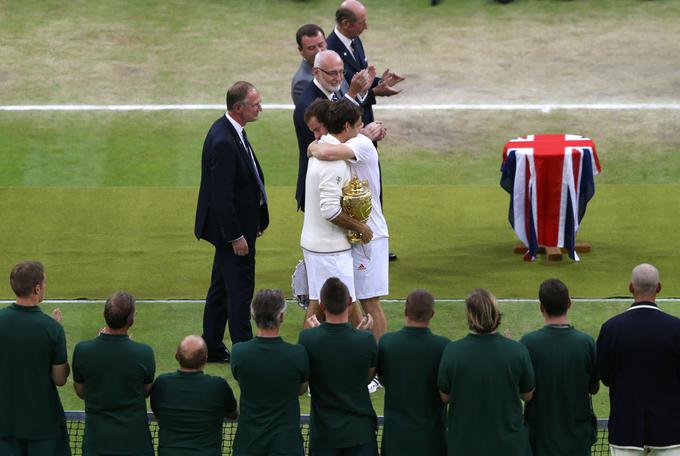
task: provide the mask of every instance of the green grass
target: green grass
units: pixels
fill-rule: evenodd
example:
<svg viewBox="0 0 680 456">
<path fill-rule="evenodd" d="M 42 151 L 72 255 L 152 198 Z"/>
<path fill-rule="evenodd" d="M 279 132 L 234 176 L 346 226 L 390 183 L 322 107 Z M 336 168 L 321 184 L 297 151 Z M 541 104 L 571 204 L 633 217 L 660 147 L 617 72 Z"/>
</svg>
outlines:
<svg viewBox="0 0 680 456">
<path fill-rule="evenodd" d="M 139 303 L 137 311 L 136 321 L 130 332 L 134 340 L 150 344 L 156 354 L 157 374 L 175 370 L 174 350 L 180 339 L 187 334 L 200 333 L 202 317 L 202 303 Z M 78 341 L 95 337 L 103 323 L 103 305 L 87 303 L 59 304 L 64 317 L 63 323 L 66 330 L 69 360 Z M 602 322 L 626 309 L 629 302 L 594 302 L 575 302 L 569 315 L 574 326 L 596 338 Z M 502 331 L 508 330 L 516 341 L 524 334 L 539 328 L 544 324 L 536 303 L 518 302 L 504 302 L 500 304 L 503 314 Z M 458 302 L 437 303 L 435 318 L 430 325 L 433 331 L 454 340 L 465 336 L 467 332 L 463 303 Z M 281 334 L 286 341 L 296 342 L 304 313 L 297 306 L 291 305 L 287 311 Z M 390 331 L 403 327 L 403 304 L 394 302 L 384 305 Z M 74 395 L 71 377 L 67 384 L 59 390 L 65 409 L 78 410 L 83 408 L 83 402 Z M 226 378 L 238 397 L 239 389 L 227 365 L 209 364 L 205 372 Z M 604 387 L 593 399 L 594 407 L 598 417 L 608 417 L 608 389 Z M 379 390 L 372 398 L 376 411 L 382 415 L 384 390 Z M 680 316 L 680 303 L 661 303 L 660 307 L 676 316 Z M 302 412 L 309 413 L 309 398 L 303 395 L 300 400 Z M 54 304 L 44 304 L 43 309 L 47 312 L 54 308 Z"/>
<path fill-rule="evenodd" d="M 602 297 L 625 295 L 629 272 L 634 265 L 647 260 L 657 265 L 666 281 L 665 296 L 680 296 L 680 268 L 675 251 L 669 247 L 669 239 L 676 239 L 680 186 L 600 186 L 585 218 L 579 239 L 591 242 L 594 250 L 577 263 L 568 260 L 550 264 L 542 259 L 528 264 L 510 252 L 516 240 L 507 220 L 507 195 L 496 186 L 390 186 L 385 193 L 392 248 L 401 258 L 390 266 L 391 296 L 403 298 L 414 287 L 428 287 L 439 297 L 462 297 L 473 287 L 484 286 L 502 297 L 533 297 L 538 283 L 549 276 L 559 276 L 570 286 L 573 296 Z M 43 260 L 49 273 L 50 298 L 105 298 L 115 289 L 125 289 L 142 298 L 203 298 L 208 285 L 213 251 L 208 243 L 195 241 L 192 235 L 196 196 L 196 188 L 121 187 L 117 188 L 44 188 L 0 189 L 0 213 L 11 214 L 0 225 L 0 238 L 7 240 L 2 247 L 2 270 L 9 271 L 14 263 L 30 257 Z M 269 192 L 271 205 L 271 226 L 258 243 L 256 286 L 288 289 L 293 268 L 302 255 L 298 247 L 302 218 L 293 208 L 292 187 L 272 187 Z M 11 298 L 11 290 L 3 280 L 0 284 L 0 297 Z M 644 212 L 646 220 L 630 215 Z"/>
</svg>

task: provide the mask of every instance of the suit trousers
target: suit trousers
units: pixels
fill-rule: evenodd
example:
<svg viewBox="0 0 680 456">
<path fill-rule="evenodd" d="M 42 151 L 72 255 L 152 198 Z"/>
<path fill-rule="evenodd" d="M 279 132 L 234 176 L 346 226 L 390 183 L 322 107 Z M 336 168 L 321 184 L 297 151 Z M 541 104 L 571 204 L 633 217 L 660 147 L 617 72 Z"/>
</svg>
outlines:
<svg viewBox="0 0 680 456">
<path fill-rule="evenodd" d="M 226 349 L 223 340 L 227 323 L 232 344 L 252 339 L 252 330 L 250 322 L 250 305 L 253 297 L 255 269 L 255 243 L 248 242 L 249 254 L 245 256 L 239 256 L 235 255 L 231 246 L 224 248 L 216 248 L 213 264 L 210 287 L 208 291 L 204 310 L 203 323 L 203 335 L 210 353 L 223 353 Z"/>
</svg>

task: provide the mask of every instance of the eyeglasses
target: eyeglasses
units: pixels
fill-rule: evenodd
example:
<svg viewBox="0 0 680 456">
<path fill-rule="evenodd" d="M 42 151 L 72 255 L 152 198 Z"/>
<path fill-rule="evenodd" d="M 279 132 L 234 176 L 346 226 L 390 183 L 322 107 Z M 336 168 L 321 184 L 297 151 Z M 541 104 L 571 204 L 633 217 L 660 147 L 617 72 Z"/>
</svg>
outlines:
<svg viewBox="0 0 680 456">
<path fill-rule="evenodd" d="M 327 71 L 319 67 L 315 67 L 317 68 L 321 71 L 327 75 L 332 77 L 343 76 L 344 74 L 344 70 L 341 70 Z"/>
</svg>

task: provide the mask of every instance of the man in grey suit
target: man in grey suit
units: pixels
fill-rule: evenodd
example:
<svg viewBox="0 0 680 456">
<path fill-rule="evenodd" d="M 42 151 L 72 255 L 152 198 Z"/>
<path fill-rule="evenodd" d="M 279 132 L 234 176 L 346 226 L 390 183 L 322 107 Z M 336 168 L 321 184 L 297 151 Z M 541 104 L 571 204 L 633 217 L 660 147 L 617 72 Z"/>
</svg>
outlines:
<svg viewBox="0 0 680 456">
<path fill-rule="evenodd" d="M 313 69 L 314 59 L 317 53 L 327 49 L 325 33 L 322 28 L 315 24 L 305 24 L 298 29 L 296 33 L 296 40 L 299 52 L 302 57 L 300 65 L 291 82 L 291 97 L 294 103 L 297 104 L 300 96 L 309 83 L 313 80 Z M 348 88 L 347 82 L 343 79 L 340 91 L 347 94 Z"/>
</svg>

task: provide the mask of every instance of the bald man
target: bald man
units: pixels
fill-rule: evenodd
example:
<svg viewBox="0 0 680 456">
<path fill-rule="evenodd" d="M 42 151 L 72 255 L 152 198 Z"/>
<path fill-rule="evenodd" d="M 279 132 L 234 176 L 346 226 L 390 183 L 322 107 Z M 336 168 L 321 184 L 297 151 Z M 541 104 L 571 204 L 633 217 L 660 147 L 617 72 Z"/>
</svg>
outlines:
<svg viewBox="0 0 680 456">
<path fill-rule="evenodd" d="M 327 37 L 327 49 L 337 52 L 343 60 L 345 68 L 344 76 L 347 81 L 351 81 L 355 73 L 369 68 L 368 60 L 359 35 L 368 28 L 368 13 L 363 4 L 355 0 L 347 0 L 342 2 L 340 6 L 336 11 L 336 25 L 333 32 Z M 401 92 L 393 87 L 405 78 L 388 70 L 383 73 L 381 78 L 374 79 L 363 106 L 363 122 L 367 125 L 374 121 L 372 105 L 376 103 L 375 96 L 391 96 Z"/>
<path fill-rule="evenodd" d="M 358 104 L 355 98 L 364 88 L 369 89 L 372 78 L 367 72 L 363 72 L 362 81 L 358 78 L 351 84 L 347 93 L 342 92 L 344 65 L 339 55 L 333 51 L 324 50 L 315 54 L 312 69 L 313 78 L 300 95 L 296 102 L 293 119 L 299 148 L 299 166 L 296 192 L 297 208 L 304 211 L 305 195 L 305 178 L 308 164 L 307 147 L 315 139 L 304 120 L 304 112 L 316 99 L 324 99 L 335 101 L 346 99 L 354 104 Z"/>
<path fill-rule="evenodd" d="M 652 454 L 672 456 L 680 454 L 680 362 L 680 319 L 663 312 L 656 304 L 656 295 L 662 290 L 658 270 L 650 264 L 641 264 L 633 268 L 629 289 L 636 301 L 625 312 L 610 319 L 602 325 L 597 341 L 597 368 L 602 383 L 609 387 L 610 405 L 608 432 L 611 456 Z"/>
<path fill-rule="evenodd" d="M 159 423 L 159 439 L 158 456 L 198 455 L 213 456 L 221 456 L 221 443 L 223 418 L 236 419 L 238 415 L 236 399 L 229 385 L 223 378 L 204 374 L 203 370 L 207 361 L 208 351 L 205 341 L 199 336 L 191 335 L 182 339 L 177 348 L 175 356 L 180 368 L 174 373 L 169 373 L 159 376 L 154 383 L 151 394 L 151 407 Z"/>
</svg>

